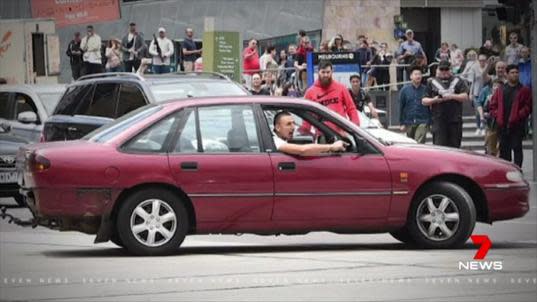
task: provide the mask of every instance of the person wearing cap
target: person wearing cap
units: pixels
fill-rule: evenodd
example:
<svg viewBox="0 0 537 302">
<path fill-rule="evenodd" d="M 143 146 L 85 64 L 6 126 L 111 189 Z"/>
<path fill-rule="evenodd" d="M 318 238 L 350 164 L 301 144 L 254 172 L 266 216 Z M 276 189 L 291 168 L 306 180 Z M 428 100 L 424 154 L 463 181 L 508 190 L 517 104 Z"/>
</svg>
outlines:
<svg viewBox="0 0 537 302">
<path fill-rule="evenodd" d="M 101 52 L 101 45 L 102 47 L 101 37 L 95 33 L 92 25 L 87 25 L 87 35 L 81 39 L 81 43 L 80 47 L 83 52 L 84 70 L 84 74 L 90 74 L 101 73 L 103 72 L 103 68 Z"/>
<path fill-rule="evenodd" d="M 460 148 L 462 137 L 462 115 L 463 103 L 469 100 L 469 89 L 464 81 L 458 77 L 453 75 L 451 71 L 451 63 L 445 60 L 440 62 L 438 67 L 437 76 L 429 80 L 427 86 L 425 96 L 422 100 L 422 104 L 426 106 L 430 106 L 432 114 L 432 122 L 433 144 L 447 147 Z"/>
<path fill-rule="evenodd" d="M 76 80 L 81 76 L 82 66 L 83 68 L 83 62 L 82 57 L 83 53 L 80 47 L 81 41 L 80 32 L 75 32 L 73 40 L 71 40 L 67 48 L 66 54 L 70 59 L 70 63 L 72 74 L 73 79 Z"/>
<path fill-rule="evenodd" d="M 166 73 L 170 72 L 170 59 L 174 52 L 174 47 L 172 41 L 166 37 L 166 32 L 165 28 L 161 27 L 158 30 L 159 37 L 152 40 L 149 49 L 149 53 L 153 58 L 152 62 L 153 68 L 153 73 L 158 74 Z"/>
<path fill-rule="evenodd" d="M 141 62 L 142 55 L 142 51 L 145 47 L 145 44 L 142 35 L 136 31 L 136 25 L 133 21 L 129 25 L 129 32 L 122 38 L 121 43 L 121 49 L 123 53 L 123 58 L 124 68 L 126 72 L 132 72 L 138 70 Z"/>
<path fill-rule="evenodd" d="M 398 53 L 398 60 L 403 64 L 413 64 L 417 54 L 420 53 L 424 56 L 425 64 L 427 64 L 427 58 L 422 46 L 419 42 L 414 40 L 414 33 L 411 29 L 407 29 L 405 34 L 406 40 L 399 46 Z M 405 79 L 407 78 L 409 77 L 405 77 Z"/>
</svg>

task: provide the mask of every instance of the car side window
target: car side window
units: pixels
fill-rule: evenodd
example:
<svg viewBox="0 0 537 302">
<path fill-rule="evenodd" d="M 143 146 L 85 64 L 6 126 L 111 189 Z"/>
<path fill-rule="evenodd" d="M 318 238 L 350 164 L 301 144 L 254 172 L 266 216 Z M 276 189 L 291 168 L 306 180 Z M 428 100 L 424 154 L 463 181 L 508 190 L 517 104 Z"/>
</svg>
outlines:
<svg viewBox="0 0 537 302">
<path fill-rule="evenodd" d="M 25 94 L 19 93 L 18 92 L 15 96 L 15 104 L 16 108 L 15 119 L 17 118 L 20 113 L 29 111 L 30 112 L 34 112 L 36 115 L 38 119 L 38 124 L 39 122 L 39 117 L 37 108 L 32 98 Z"/>
<path fill-rule="evenodd" d="M 73 115 L 78 114 L 85 114 L 89 107 L 93 96 L 93 85 L 76 85 L 70 87 L 59 102 L 53 114 Z"/>
<path fill-rule="evenodd" d="M 146 100 L 143 93 L 137 85 L 128 83 L 125 83 L 120 85 L 117 108 L 117 112 L 116 116 L 120 117 L 131 111 L 132 111 L 147 104 Z"/>
<path fill-rule="evenodd" d="M 10 103 L 10 93 L 8 92 L 0 92 L 0 118 L 6 119 L 7 120 L 11 120 L 15 117 L 13 117 L 13 112 L 12 107 Z"/>
<path fill-rule="evenodd" d="M 178 120 L 178 114 L 173 114 L 157 122 L 139 134 L 128 142 L 123 148 L 123 150 L 131 152 L 158 153 L 166 152 L 166 143 L 173 135 L 172 131 L 176 128 Z"/>
<path fill-rule="evenodd" d="M 214 153 L 241 152 L 260 152 L 260 146 L 256 124 L 252 107 L 248 105 L 225 105 L 221 106 L 201 107 L 197 109 L 197 116 L 195 110 L 190 113 L 177 141 L 174 151 L 185 153 L 197 152 Z M 199 130 L 201 141 L 201 150 L 198 150 L 198 136 L 196 132 L 196 118 L 198 118 Z"/>
<path fill-rule="evenodd" d="M 92 116 L 98 116 L 111 118 L 115 118 L 115 112 L 117 100 L 117 92 L 118 84 L 112 83 L 101 83 L 96 86 L 93 97 L 93 100 L 88 110 L 85 114 Z"/>
</svg>

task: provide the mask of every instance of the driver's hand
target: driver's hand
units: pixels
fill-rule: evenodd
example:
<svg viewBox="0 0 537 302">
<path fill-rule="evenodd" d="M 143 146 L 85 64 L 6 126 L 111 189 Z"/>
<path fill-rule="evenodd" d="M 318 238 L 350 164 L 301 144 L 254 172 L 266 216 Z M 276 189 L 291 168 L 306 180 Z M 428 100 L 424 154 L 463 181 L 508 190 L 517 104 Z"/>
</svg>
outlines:
<svg viewBox="0 0 537 302">
<path fill-rule="evenodd" d="M 349 144 L 343 141 L 339 140 L 338 140 L 331 145 L 330 150 L 332 152 L 342 152 L 346 150 L 346 148 Z"/>
</svg>

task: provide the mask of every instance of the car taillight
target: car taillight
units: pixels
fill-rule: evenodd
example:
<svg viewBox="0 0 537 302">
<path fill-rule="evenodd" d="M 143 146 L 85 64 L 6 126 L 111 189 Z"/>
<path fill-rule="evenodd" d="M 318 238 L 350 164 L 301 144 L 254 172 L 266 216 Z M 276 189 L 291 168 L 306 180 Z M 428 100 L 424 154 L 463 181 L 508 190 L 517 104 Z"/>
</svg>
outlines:
<svg viewBox="0 0 537 302">
<path fill-rule="evenodd" d="M 43 156 L 34 154 L 31 154 L 29 159 L 28 161 L 30 170 L 34 172 L 42 172 L 48 169 L 49 169 L 51 164 L 49 160 Z"/>
</svg>

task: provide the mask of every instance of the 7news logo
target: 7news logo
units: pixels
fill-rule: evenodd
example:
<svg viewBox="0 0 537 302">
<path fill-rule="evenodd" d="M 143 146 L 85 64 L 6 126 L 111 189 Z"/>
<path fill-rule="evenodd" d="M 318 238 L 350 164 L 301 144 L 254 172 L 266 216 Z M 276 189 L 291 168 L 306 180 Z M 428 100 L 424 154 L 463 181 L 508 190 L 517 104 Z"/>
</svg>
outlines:
<svg viewBox="0 0 537 302">
<path fill-rule="evenodd" d="M 485 258 L 492 245 L 491 241 L 487 235 L 473 235 L 470 237 L 473 243 L 473 244 L 479 246 L 478 250 L 474 256 L 474 261 L 468 261 L 464 262 L 459 260 L 458 266 L 459 270 L 471 270 L 475 271 L 482 270 L 486 270 L 493 271 L 491 270 L 499 271 L 503 269 L 503 261 L 486 261 Z"/>
</svg>

